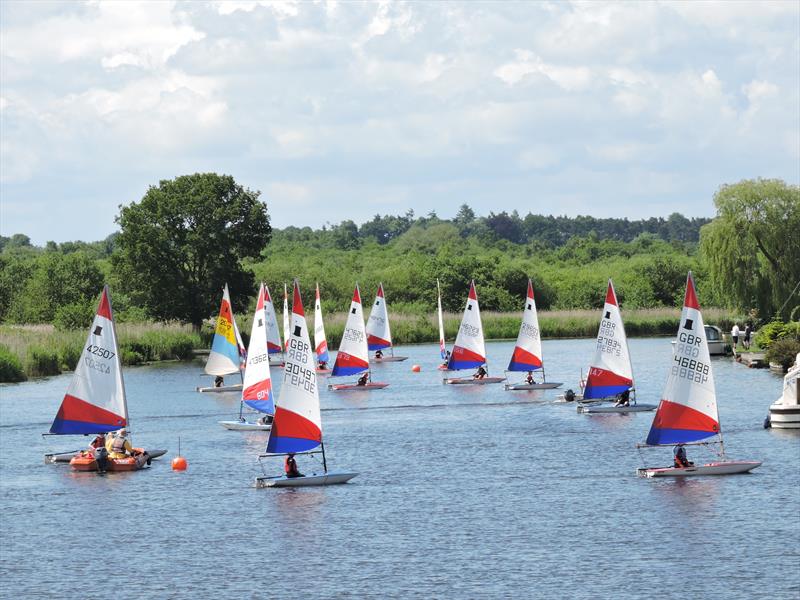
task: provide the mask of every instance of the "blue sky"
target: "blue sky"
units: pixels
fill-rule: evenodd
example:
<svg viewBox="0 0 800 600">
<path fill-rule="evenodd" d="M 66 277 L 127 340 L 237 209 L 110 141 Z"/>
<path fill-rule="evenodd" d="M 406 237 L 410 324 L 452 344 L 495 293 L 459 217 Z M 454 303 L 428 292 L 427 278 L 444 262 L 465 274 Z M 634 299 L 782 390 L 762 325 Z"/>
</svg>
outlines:
<svg viewBox="0 0 800 600">
<path fill-rule="evenodd" d="M 642 218 L 680 212 L 687 216 L 714 216 L 713 194 L 720 185 L 754 177 L 773 177 L 800 183 L 800 3 L 796 2 L 455 2 L 30 2 L 2 1 L 0 11 L 0 234 L 26 233 L 34 242 L 101 239 L 114 231 L 118 205 L 140 200 L 149 186 L 182 174 L 210 171 L 231 174 L 245 187 L 261 191 L 275 227 L 369 220 L 374 214 L 429 213 L 451 218 L 463 202 L 480 214 L 514 210 L 544 214 Z"/>
</svg>

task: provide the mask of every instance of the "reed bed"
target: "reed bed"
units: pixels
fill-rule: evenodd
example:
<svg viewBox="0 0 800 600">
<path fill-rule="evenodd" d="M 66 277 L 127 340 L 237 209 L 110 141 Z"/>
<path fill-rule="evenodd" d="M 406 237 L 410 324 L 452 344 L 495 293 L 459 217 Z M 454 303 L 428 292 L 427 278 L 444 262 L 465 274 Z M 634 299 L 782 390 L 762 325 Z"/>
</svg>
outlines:
<svg viewBox="0 0 800 600">
<path fill-rule="evenodd" d="M 75 369 L 86 339 L 86 330 L 60 331 L 49 325 L 12 326 L 3 324 L 0 328 L 0 382 L 19 381 L 21 376 L 33 377 L 56 374 Z M 206 323 L 200 333 L 194 332 L 191 326 L 174 323 L 118 323 L 117 328 L 122 363 L 127 366 L 162 360 L 183 360 L 191 358 L 194 350 L 209 348 L 214 323 Z M 560 310 L 538 312 L 543 338 L 595 337 L 600 318 L 600 310 Z M 677 329 L 680 315 L 678 308 L 622 310 L 627 336 L 673 335 Z M 393 341 L 397 344 L 436 342 L 439 338 L 437 317 L 433 312 L 427 315 L 404 314 L 391 312 L 390 316 Z M 486 339 L 515 339 L 520 325 L 521 312 L 505 313 L 488 311 L 481 314 Z M 325 316 L 326 335 L 331 349 L 336 349 L 344 329 L 347 313 L 330 313 Z M 743 315 L 721 309 L 704 309 L 705 321 L 728 330 L 734 321 L 744 322 Z M 452 344 L 460 325 L 461 313 L 443 313 L 446 340 Z M 247 344 L 252 316 L 238 319 L 239 328 Z M 313 327 L 313 317 L 309 316 L 309 328 Z"/>
</svg>

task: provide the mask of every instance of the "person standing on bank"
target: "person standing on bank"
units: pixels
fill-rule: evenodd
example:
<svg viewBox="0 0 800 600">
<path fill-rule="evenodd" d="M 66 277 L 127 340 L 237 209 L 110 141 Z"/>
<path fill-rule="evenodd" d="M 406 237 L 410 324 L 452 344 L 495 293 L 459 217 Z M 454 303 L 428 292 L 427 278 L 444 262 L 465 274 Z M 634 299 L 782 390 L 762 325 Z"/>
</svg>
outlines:
<svg viewBox="0 0 800 600">
<path fill-rule="evenodd" d="M 737 349 L 740 332 L 740 330 L 737 323 L 735 323 L 731 331 L 732 345 L 734 353 L 735 353 Z"/>
<path fill-rule="evenodd" d="M 752 322 L 748 322 L 745 329 L 743 341 L 743 345 L 746 350 L 750 350 L 751 341 L 751 337 L 753 328 L 752 326 Z"/>
</svg>

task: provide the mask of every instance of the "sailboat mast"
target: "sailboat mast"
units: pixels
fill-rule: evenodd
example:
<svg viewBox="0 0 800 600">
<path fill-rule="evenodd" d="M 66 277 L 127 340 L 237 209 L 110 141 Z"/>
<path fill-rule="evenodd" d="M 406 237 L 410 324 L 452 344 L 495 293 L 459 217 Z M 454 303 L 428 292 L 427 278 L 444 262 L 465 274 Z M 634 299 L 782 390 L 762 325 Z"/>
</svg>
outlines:
<svg viewBox="0 0 800 600">
<path fill-rule="evenodd" d="M 324 472 L 327 473 L 327 466 L 325 452 L 324 446 L 324 442 L 320 441 L 321 450 L 322 454 L 323 466 Z"/>
</svg>

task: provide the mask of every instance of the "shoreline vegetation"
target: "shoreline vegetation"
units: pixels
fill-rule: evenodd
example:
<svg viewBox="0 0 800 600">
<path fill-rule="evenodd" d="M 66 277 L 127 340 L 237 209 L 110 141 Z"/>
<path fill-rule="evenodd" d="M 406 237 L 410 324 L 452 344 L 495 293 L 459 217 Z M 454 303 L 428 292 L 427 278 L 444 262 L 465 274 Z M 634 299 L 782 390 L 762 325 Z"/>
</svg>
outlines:
<svg viewBox="0 0 800 600">
<path fill-rule="evenodd" d="M 51 325 L 0 325 L 0 383 L 23 381 L 29 378 L 53 375 L 74 370 L 86 339 L 86 329 L 60 330 Z M 197 333 L 189 324 L 169 323 L 117 323 L 117 329 L 122 365 L 129 366 L 167 360 L 192 360 L 196 350 L 208 350 L 215 322 L 209 321 Z M 595 338 L 600 319 L 600 311 L 594 309 L 538 311 L 539 323 L 544 339 L 573 338 Z M 680 310 L 672 308 L 622 310 L 628 337 L 674 335 L 679 322 Z M 438 342 L 438 325 L 434 314 L 426 315 L 396 313 L 389 315 L 394 345 Z M 522 311 L 512 312 L 485 311 L 481 314 L 486 340 L 512 340 L 517 337 Z M 707 323 L 721 327 L 726 333 L 735 321 L 742 323 L 745 317 L 730 309 L 708 308 L 703 310 Z M 347 313 L 332 313 L 324 319 L 330 349 L 335 350 L 342 335 Z M 444 313 L 445 335 L 449 345 L 453 343 L 461 318 L 461 313 Z M 240 317 L 236 321 L 247 343 L 246 332 L 250 331 L 252 316 Z"/>
</svg>

